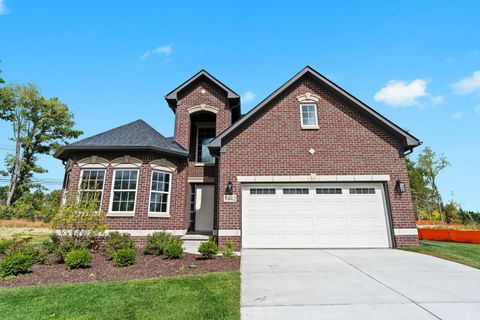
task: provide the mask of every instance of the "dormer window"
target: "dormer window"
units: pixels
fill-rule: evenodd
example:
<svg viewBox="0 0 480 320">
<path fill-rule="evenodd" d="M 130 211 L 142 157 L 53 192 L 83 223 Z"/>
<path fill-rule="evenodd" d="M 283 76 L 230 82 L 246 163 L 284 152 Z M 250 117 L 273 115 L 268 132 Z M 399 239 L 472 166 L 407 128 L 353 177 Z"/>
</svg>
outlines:
<svg viewBox="0 0 480 320">
<path fill-rule="evenodd" d="M 215 138 L 215 129 L 214 125 L 201 124 L 197 124 L 197 140 L 196 147 L 197 145 L 196 154 L 196 163 L 215 163 L 215 159 L 210 153 L 208 148 L 208 144 Z"/>
<path fill-rule="evenodd" d="M 310 104 L 301 104 L 300 106 L 301 120 L 301 125 L 303 129 L 318 129 L 318 123 L 317 108 L 316 104 L 312 104 L 308 103 Z"/>
</svg>

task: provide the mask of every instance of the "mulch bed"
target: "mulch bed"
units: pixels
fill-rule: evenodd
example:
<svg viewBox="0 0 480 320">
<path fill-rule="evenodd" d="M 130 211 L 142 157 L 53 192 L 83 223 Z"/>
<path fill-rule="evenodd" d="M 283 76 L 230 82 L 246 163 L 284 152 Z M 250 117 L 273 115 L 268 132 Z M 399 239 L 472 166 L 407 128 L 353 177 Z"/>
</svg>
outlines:
<svg viewBox="0 0 480 320">
<path fill-rule="evenodd" d="M 137 260 L 135 264 L 131 266 L 120 268 L 113 266 L 113 261 L 107 261 L 101 253 L 94 253 L 92 265 L 90 268 L 72 270 L 68 270 L 65 264 L 38 265 L 34 265 L 31 273 L 19 275 L 14 278 L 6 280 L 0 280 L 0 287 L 10 287 L 65 283 L 96 282 L 153 278 L 168 276 L 199 274 L 214 272 L 226 272 L 239 271 L 240 267 L 240 257 L 228 257 L 218 256 L 211 260 L 204 259 L 197 255 L 189 254 L 185 253 L 181 259 L 175 260 L 168 260 L 161 256 L 143 255 L 141 251 L 137 251 Z"/>
</svg>

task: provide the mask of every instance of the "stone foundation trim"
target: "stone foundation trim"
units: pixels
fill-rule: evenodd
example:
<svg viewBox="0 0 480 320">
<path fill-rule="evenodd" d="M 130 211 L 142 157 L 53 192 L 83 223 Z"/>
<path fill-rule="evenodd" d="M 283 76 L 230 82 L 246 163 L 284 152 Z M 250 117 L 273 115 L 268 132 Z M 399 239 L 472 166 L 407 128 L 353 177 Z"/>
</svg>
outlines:
<svg viewBox="0 0 480 320">
<path fill-rule="evenodd" d="M 237 176 L 237 181 L 240 182 L 366 182 L 373 181 L 377 182 L 386 181 L 390 181 L 390 175 L 317 175 L 313 173 L 309 175 L 289 176 Z"/>
<path fill-rule="evenodd" d="M 221 230 L 218 230 L 217 232 L 218 236 L 224 236 L 228 237 L 233 236 L 241 236 L 241 230 L 239 229 L 225 229 Z"/>
<path fill-rule="evenodd" d="M 407 228 L 399 229 L 395 228 L 394 231 L 395 236 L 402 236 L 413 235 L 418 236 L 418 233 L 417 228 Z"/>
<path fill-rule="evenodd" d="M 215 183 L 215 178 L 213 177 L 189 177 L 188 179 L 188 183 Z"/>
<path fill-rule="evenodd" d="M 112 230 L 110 229 L 105 231 L 106 234 L 113 232 L 127 233 L 131 235 L 133 237 L 145 237 L 152 234 L 156 232 L 166 232 L 172 235 L 177 236 L 182 236 L 186 234 L 187 233 L 187 229 L 181 230 Z"/>
</svg>

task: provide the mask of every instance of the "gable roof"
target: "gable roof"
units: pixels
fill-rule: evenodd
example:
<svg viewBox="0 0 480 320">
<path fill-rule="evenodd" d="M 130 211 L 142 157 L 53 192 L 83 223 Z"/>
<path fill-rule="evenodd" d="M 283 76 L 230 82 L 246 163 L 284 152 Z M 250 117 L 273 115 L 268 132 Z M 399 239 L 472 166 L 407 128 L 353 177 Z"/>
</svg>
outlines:
<svg viewBox="0 0 480 320">
<path fill-rule="evenodd" d="M 402 139 L 405 149 L 410 150 L 421 144 L 421 141 L 406 131 L 402 129 L 364 103 L 325 77 L 309 66 L 307 66 L 298 73 L 252 109 L 239 120 L 225 130 L 213 140 L 210 142 L 209 147 L 213 152 L 218 153 L 219 149 L 223 146 L 222 141 L 231 134 L 236 131 L 251 118 L 274 99 L 298 80 L 308 74 L 320 81 L 349 101 L 361 111 L 368 116 L 378 124 Z"/>
<path fill-rule="evenodd" d="M 73 151 L 92 150 L 106 151 L 109 150 L 146 150 L 163 153 L 175 156 L 188 157 L 188 151 L 178 144 L 171 138 L 167 138 L 154 129 L 142 120 L 140 119 L 135 121 L 104 132 L 84 139 L 65 146 L 59 149 L 53 156 L 60 159 L 66 159 Z"/>
<path fill-rule="evenodd" d="M 196 74 L 166 95 L 165 98 L 172 110 L 175 110 L 177 105 L 178 99 L 178 93 L 185 89 L 197 80 L 203 77 L 209 80 L 215 84 L 227 93 L 227 98 L 232 102 L 232 106 L 237 104 L 240 100 L 240 96 L 224 84 L 207 72 L 206 70 L 202 69 Z"/>
</svg>

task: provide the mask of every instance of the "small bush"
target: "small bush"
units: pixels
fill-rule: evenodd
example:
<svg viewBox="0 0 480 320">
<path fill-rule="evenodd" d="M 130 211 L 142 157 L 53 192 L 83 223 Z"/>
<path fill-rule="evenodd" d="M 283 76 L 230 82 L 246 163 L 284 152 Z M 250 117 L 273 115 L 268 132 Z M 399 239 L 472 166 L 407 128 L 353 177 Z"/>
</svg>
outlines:
<svg viewBox="0 0 480 320">
<path fill-rule="evenodd" d="M 155 255 L 157 256 L 162 254 L 165 246 L 169 243 L 171 242 L 172 236 L 169 234 L 165 232 L 157 232 L 147 237 L 147 242 L 144 248 L 143 254 L 148 254 Z"/>
<path fill-rule="evenodd" d="M 209 242 L 203 242 L 200 246 L 198 250 L 201 255 L 206 258 L 210 259 L 218 253 L 218 247 L 216 243 L 212 240 L 207 241 Z"/>
<path fill-rule="evenodd" d="M 112 260 L 117 250 L 122 249 L 135 249 L 134 243 L 129 234 L 127 233 L 112 232 L 105 237 L 105 244 L 103 247 L 103 251 L 107 260 Z"/>
<path fill-rule="evenodd" d="M 233 241 L 230 240 L 226 242 L 222 252 L 223 256 L 228 257 L 230 257 L 234 255 L 234 245 Z"/>
<path fill-rule="evenodd" d="M 66 254 L 64 260 L 66 265 L 71 269 L 84 268 L 89 267 L 92 261 L 92 255 L 89 250 L 82 248 L 84 249 L 75 249 L 71 251 Z"/>
<path fill-rule="evenodd" d="M 13 241 L 9 239 L 0 239 L 0 254 L 5 254 L 10 247 L 13 243 Z"/>
<path fill-rule="evenodd" d="M 21 252 L 13 252 L 5 257 L 0 263 L 0 277 L 14 276 L 22 273 L 26 273 L 30 271 L 32 267 L 33 263 L 31 256 L 26 255 Z"/>
<path fill-rule="evenodd" d="M 131 248 L 124 248 L 116 251 L 113 257 L 114 265 L 117 267 L 123 267 L 127 266 L 132 265 L 135 263 L 136 259 L 136 254 L 135 249 Z"/>
<path fill-rule="evenodd" d="M 172 238 L 171 242 L 164 246 L 164 254 L 167 259 L 177 259 L 181 258 L 183 254 L 183 250 L 182 243 L 181 239 L 180 239 L 176 237 Z"/>
<path fill-rule="evenodd" d="M 77 242 L 72 239 L 63 239 L 59 244 L 54 246 L 54 252 L 52 252 L 56 255 L 58 263 L 59 262 L 64 262 L 64 260 L 67 254 L 73 250 L 88 249 L 88 245 L 85 243 L 81 242 Z"/>
<path fill-rule="evenodd" d="M 55 253 L 61 241 L 58 235 L 54 233 L 53 232 L 50 236 L 50 239 L 46 240 L 43 241 L 41 245 L 42 248 L 48 253 Z"/>
</svg>

